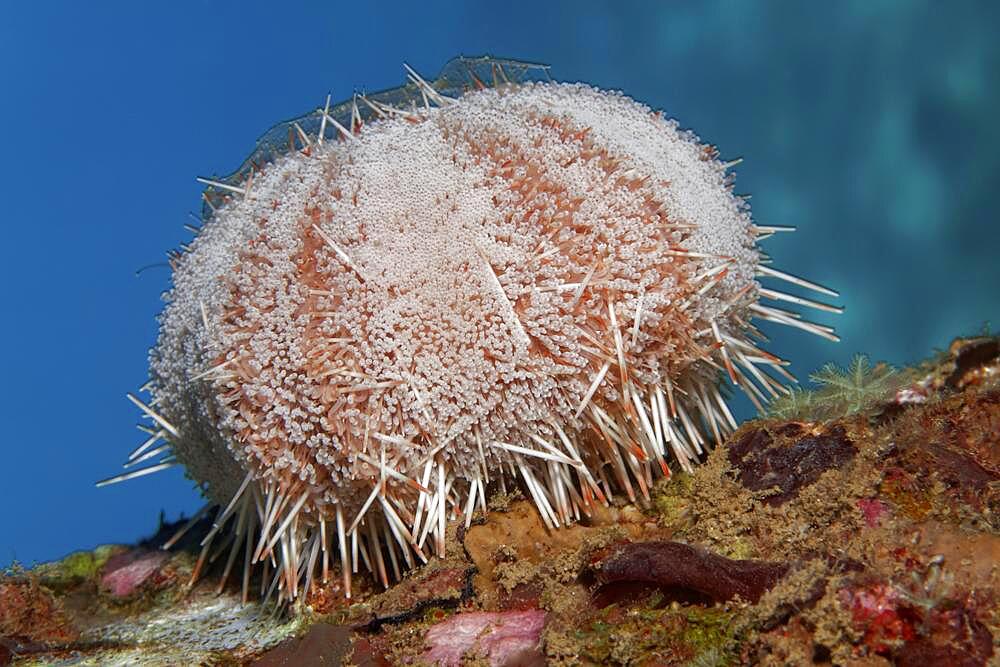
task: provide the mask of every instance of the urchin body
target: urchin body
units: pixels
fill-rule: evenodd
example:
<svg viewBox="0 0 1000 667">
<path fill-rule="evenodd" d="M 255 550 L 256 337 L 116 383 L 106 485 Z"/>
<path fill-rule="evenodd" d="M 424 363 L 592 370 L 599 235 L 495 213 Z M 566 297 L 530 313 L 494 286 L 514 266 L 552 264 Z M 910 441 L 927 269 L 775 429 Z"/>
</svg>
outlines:
<svg viewBox="0 0 1000 667">
<path fill-rule="evenodd" d="M 756 398 L 783 390 L 767 371 L 784 372 L 781 362 L 752 343 L 754 315 L 830 335 L 830 331 L 761 304 L 759 237 L 771 230 L 755 227 L 713 149 L 646 107 L 624 96 L 580 85 L 532 83 L 479 89 L 448 100 L 415 76 L 427 104 L 410 111 L 384 108 L 369 123 L 345 126 L 322 114 L 340 130 L 335 141 L 321 133 L 241 182 L 229 199 L 175 263 L 174 281 L 151 360 L 152 414 L 177 459 L 220 508 L 215 523 L 234 527 L 248 563 L 271 560 L 278 566 L 272 584 L 287 599 L 339 556 L 347 594 L 360 560 L 384 583 L 401 566 L 444 550 L 445 520 L 484 508 L 487 485 L 519 479 L 551 528 L 573 520 L 619 491 L 634 499 L 675 462 L 687 469 L 710 443 L 735 426 L 719 387 L 724 376 Z"/>
</svg>

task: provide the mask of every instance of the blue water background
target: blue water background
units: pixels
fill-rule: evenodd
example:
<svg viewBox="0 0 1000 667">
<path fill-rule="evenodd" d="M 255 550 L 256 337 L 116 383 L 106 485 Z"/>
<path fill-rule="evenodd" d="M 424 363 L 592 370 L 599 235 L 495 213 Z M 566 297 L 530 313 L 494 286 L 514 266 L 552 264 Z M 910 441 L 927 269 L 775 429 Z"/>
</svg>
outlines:
<svg viewBox="0 0 1000 667">
<path fill-rule="evenodd" d="M 171 520 L 200 506 L 198 495 L 178 469 L 102 490 L 92 483 L 113 473 L 140 437 L 132 427 L 139 415 L 123 396 L 143 383 L 161 294 L 170 276 L 162 267 L 134 273 L 190 237 L 181 227 L 200 206 L 196 175 L 226 174 L 237 166 L 268 126 L 321 104 L 328 91 L 341 100 L 357 89 L 377 90 L 403 82 L 403 61 L 431 77 L 451 56 L 489 54 L 549 63 L 556 78 L 621 90 L 674 116 L 730 157 L 742 156 L 736 191 L 751 193 L 754 216 L 761 224 L 798 226 L 799 232 L 766 242 L 779 267 L 839 288 L 848 311 L 835 322 L 844 339 L 839 345 L 779 327 L 766 327 L 779 351 L 802 377 L 829 359 L 844 363 L 858 350 L 895 364 L 911 363 L 989 320 L 1000 322 L 997 203 L 1000 179 L 1000 2 L 613 2 L 401 3 L 112 2 L 0 3 L 0 120 L 4 158 L 0 163 L 0 216 L 3 220 L 0 439 L 0 562 L 46 560 L 99 543 L 131 541 L 154 529 L 161 508 Z"/>
</svg>

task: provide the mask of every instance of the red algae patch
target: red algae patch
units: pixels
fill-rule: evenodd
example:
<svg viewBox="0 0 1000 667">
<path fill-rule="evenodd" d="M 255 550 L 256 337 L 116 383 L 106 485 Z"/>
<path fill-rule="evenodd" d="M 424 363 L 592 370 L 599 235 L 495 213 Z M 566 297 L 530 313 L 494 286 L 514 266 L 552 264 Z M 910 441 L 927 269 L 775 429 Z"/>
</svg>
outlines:
<svg viewBox="0 0 1000 667">
<path fill-rule="evenodd" d="M 857 453 L 857 449 L 847 437 L 843 427 L 835 427 L 817 435 L 795 438 L 790 446 L 782 443 L 772 447 L 773 437 L 765 430 L 748 431 L 735 443 L 728 448 L 727 455 L 730 462 L 738 471 L 740 484 L 753 491 L 761 491 L 774 488 L 775 492 L 763 501 L 771 505 L 781 505 L 797 495 L 800 489 L 815 482 L 824 471 L 845 464 Z M 799 426 L 794 424 L 792 429 L 778 429 L 781 436 L 799 436 Z"/>
<path fill-rule="evenodd" d="M 0 639 L 9 639 L 12 644 L 29 643 L 52 644 L 60 644 L 76 638 L 78 633 L 68 621 L 62 606 L 54 595 L 36 582 L 29 578 L 17 581 L 0 579 Z"/>
<path fill-rule="evenodd" d="M 747 560 L 734 560 L 688 545 L 675 542 L 638 542 L 611 547 L 607 555 L 599 556 L 592 566 L 599 583 L 630 582 L 646 583 L 669 589 L 680 589 L 704 596 L 714 602 L 726 601 L 737 597 L 755 603 L 762 594 L 775 585 L 788 571 L 788 566 L 783 563 Z"/>
</svg>

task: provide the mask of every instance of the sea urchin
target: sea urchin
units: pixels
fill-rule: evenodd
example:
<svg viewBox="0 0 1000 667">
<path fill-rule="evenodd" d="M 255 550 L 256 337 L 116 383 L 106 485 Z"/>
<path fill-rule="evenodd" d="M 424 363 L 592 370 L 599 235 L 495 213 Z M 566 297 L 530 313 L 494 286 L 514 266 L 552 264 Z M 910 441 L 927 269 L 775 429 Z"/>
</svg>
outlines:
<svg viewBox="0 0 1000 667">
<path fill-rule="evenodd" d="M 197 571 L 220 533 L 231 544 L 225 574 L 242 553 L 244 598 L 253 564 L 263 563 L 262 589 L 292 600 L 339 560 L 345 594 L 351 595 L 351 575 L 362 565 L 385 585 L 405 567 L 444 551 L 446 522 L 485 508 L 488 489 L 519 482 L 551 529 L 578 519 L 617 493 L 646 498 L 654 477 L 691 464 L 736 426 L 720 388 L 726 380 L 740 387 L 757 404 L 784 391 L 785 362 L 759 348 L 752 318 L 774 321 L 835 339 L 832 330 L 760 301 L 760 297 L 835 311 L 832 306 L 760 286 L 758 277 L 776 278 L 835 297 L 834 292 L 766 266 L 756 242 L 780 229 L 754 225 L 716 150 L 663 116 L 621 94 L 548 81 L 545 68 L 481 57 L 452 61 L 433 84 L 410 70 L 407 86 L 317 111 L 271 130 L 245 165 L 228 179 L 206 180 L 206 222 L 190 245 L 172 256 L 173 280 L 150 361 L 149 402 L 129 396 L 150 417 L 149 438 L 130 456 L 127 467 L 164 455 L 158 464 L 114 477 L 107 484 L 181 463 L 202 486 L 215 516 Z"/>
</svg>

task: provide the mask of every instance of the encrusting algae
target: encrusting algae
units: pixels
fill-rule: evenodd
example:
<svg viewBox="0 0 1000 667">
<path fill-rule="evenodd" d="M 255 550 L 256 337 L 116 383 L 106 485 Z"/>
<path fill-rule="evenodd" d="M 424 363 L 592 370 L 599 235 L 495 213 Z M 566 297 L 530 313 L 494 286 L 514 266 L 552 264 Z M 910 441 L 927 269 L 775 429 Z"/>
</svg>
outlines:
<svg viewBox="0 0 1000 667">
<path fill-rule="evenodd" d="M 815 664 L 820 665 L 987 665 L 994 657 L 1000 610 L 1000 525 L 1000 338 L 958 339 L 948 351 L 914 369 L 901 369 L 909 381 L 877 398 L 863 411 L 820 420 L 764 418 L 745 423 L 692 472 L 654 483 L 649 504 L 640 507 L 621 498 L 572 526 L 552 531 L 521 492 L 511 490 L 504 504 L 447 526 L 447 557 L 413 569 L 385 592 L 372 577 L 357 575 L 353 600 L 345 601 L 337 577 L 309 589 L 291 620 L 258 603 L 240 604 L 240 582 L 224 583 L 225 558 L 204 566 L 205 577 L 191 590 L 185 584 L 213 522 L 203 517 L 192 526 L 155 573 L 135 568 L 177 529 L 170 525 L 139 546 L 101 548 L 104 564 L 93 572 L 79 555 L 27 571 L 12 571 L 0 580 L 8 622 L 0 625 L 0 664 L 58 664 L 71 656 L 81 664 L 326 664 L 659 665 Z M 116 592 L 104 581 L 132 582 Z"/>
</svg>

